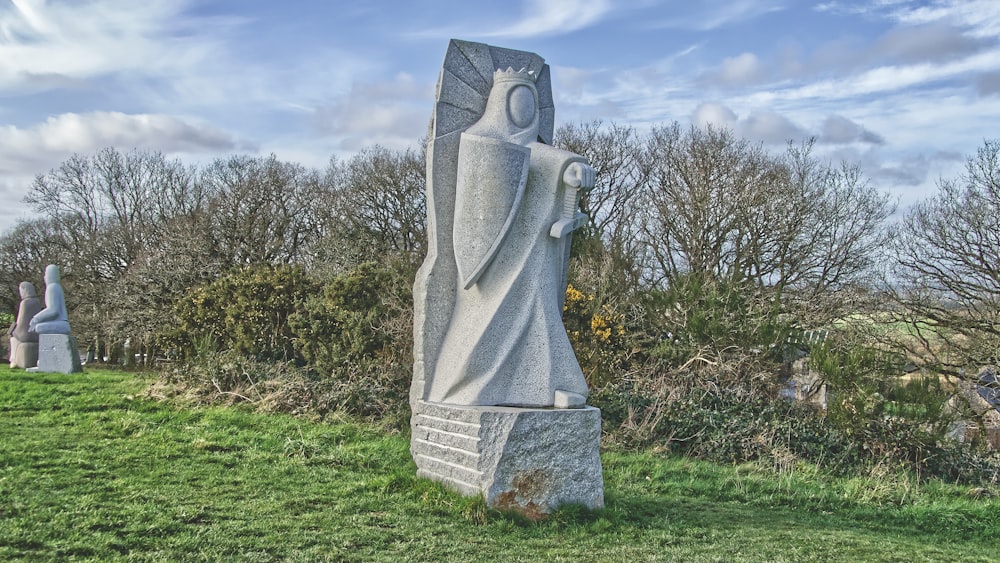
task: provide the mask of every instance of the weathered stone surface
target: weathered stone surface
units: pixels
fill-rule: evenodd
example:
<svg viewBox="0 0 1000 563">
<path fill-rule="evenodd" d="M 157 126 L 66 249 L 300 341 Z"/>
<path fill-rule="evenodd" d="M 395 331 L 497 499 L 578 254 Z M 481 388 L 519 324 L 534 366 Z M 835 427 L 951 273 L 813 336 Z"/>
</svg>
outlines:
<svg viewBox="0 0 1000 563">
<path fill-rule="evenodd" d="M 77 345 L 75 337 L 65 334 L 40 334 L 39 339 L 38 366 L 31 371 L 66 373 L 78 373 L 82 371 Z"/>
<path fill-rule="evenodd" d="M 534 53 L 454 40 L 450 43 L 440 77 L 427 150 L 428 253 L 414 281 L 414 370 L 410 398 L 413 413 L 411 451 L 420 475 L 442 482 L 467 495 L 483 495 L 490 506 L 539 517 L 568 502 L 594 508 L 603 507 L 603 481 L 599 453 L 600 411 L 585 405 L 588 388 L 561 321 L 572 232 L 587 220 L 578 210 L 579 194 L 594 186 L 594 169 L 579 155 L 551 147 L 554 112 L 549 66 Z"/>
<path fill-rule="evenodd" d="M 24 369 L 31 368 L 37 365 L 39 345 L 37 341 L 33 342 L 21 342 L 12 336 L 10 339 L 10 367 Z"/>
<path fill-rule="evenodd" d="M 537 103 L 539 114 L 535 121 L 523 130 L 537 133 L 522 136 L 533 142 L 536 137 L 551 143 L 554 122 L 549 71 L 542 58 L 536 54 L 452 39 L 448 48 L 438 85 L 428 144 L 427 193 L 428 214 L 427 218 L 428 252 L 414 282 L 414 374 L 411 387 L 411 404 L 418 400 L 427 398 L 427 389 L 432 385 L 443 341 L 452 319 L 457 297 L 458 276 L 453 238 L 455 214 L 456 187 L 461 134 L 481 119 L 492 91 L 495 71 L 518 65 L 515 71 L 523 67 L 536 75 Z"/>
<path fill-rule="evenodd" d="M 10 367 L 23 369 L 35 366 L 37 362 L 38 348 L 38 335 L 29 330 L 31 322 L 36 314 L 42 310 L 42 305 L 36 294 L 35 286 L 29 282 L 22 282 L 19 286 L 20 300 L 17 318 L 8 331 L 10 349 L 9 354 Z"/>
<path fill-rule="evenodd" d="M 429 213 L 435 230 L 450 222 L 451 247 L 445 256 L 442 245 L 434 246 L 414 286 L 418 289 L 415 326 L 415 380 L 424 388 L 414 398 L 450 404 L 554 407 L 557 389 L 586 398 L 587 386 L 561 320 L 572 231 L 583 222 L 577 219 L 578 194 L 593 187 L 594 171 L 581 156 L 542 144 L 540 106 L 551 99 L 538 93 L 536 79 L 549 75 L 542 59 L 535 54 L 461 42 L 448 51 L 461 65 L 445 65 L 442 71 L 434 122 L 435 134 L 428 186 L 442 188 L 429 190 Z M 482 93 L 459 78 L 469 62 L 491 84 L 484 107 L 471 123 L 453 123 L 454 108 L 477 108 L 482 102 Z M 440 280 L 452 288 L 443 299 L 429 299 L 445 293 L 432 287 L 423 276 L 443 261 L 456 264 L 458 279 Z M 448 172 L 433 169 L 444 152 L 458 150 L 447 157 Z M 440 313 L 444 324 L 427 322 L 432 307 Z M 458 144 L 436 142 L 459 132 Z M 447 109 L 447 123 L 441 123 L 442 109 Z M 492 68 L 496 71 L 485 75 L 481 71 Z"/>
<path fill-rule="evenodd" d="M 489 507 L 520 512 L 529 517 L 540 517 L 565 504 L 578 504 L 593 509 L 603 507 L 603 481 L 599 450 L 601 424 L 600 411 L 592 406 L 579 409 L 532 409 L 505 407 L 478 407 L 447 405 L 419 401 L 413 417 L 411 450 L 420 476 L 432 479 L 467 495 L 483 495 Z"/>
<path fill-rule="evenodd" d="M 582 395 L 558 389 L 554 393 L 554 408 L 581 408 L 585 405 L 586 397 Z"/>
<path fill-rule="evenodd" d="M 19 306 L 17 318 L 10 328 L 8 334 L 12 339 L 16 339 L 22 343 L 30 342 L 37 343 L 38 339 L 37 335 L 29 330 L 32 319 L 42 310 L 42 303 L 38 298 L 33 284 L 29 282 L 22 282 L 19 286 L 19 292 L 21 299 Z"/>
</svg>

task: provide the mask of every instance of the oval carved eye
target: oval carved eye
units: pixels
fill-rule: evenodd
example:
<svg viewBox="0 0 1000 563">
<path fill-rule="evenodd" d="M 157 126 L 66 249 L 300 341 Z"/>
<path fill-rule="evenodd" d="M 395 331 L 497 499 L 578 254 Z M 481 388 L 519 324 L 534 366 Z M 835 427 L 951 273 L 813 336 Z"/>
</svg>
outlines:
<svg viewBox="0 0 1000 563">
<path fill-rule="evenodd" d="M 535 116 L 535 101 L 533 92 L 526 86 L 516 86 L 510 93 L 508 99 L 508 113 L 511 120 L 515 126 L 523 128 L 532 124 Z"/>
</svg>

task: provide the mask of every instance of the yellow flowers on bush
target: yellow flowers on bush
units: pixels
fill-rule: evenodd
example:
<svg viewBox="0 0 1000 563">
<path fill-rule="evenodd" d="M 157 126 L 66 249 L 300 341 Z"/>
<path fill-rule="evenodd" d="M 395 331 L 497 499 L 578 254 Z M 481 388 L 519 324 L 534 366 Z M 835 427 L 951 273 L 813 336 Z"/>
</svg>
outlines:
<svg viewBox="0 0 1000 563">
<path fill-rule="evenodd" d="M 597 304 L 594 294 L 586 294 L 569 284 L 566 292 L 564 306 L 564 322 L 569 337 L 588 382 L 592 386 L 604 384 L 619 374 L 630 353 L 630 347 L 627 343 L 627 331 L 625 327 L 625 316 L 607 304 Z"/>
</svg>

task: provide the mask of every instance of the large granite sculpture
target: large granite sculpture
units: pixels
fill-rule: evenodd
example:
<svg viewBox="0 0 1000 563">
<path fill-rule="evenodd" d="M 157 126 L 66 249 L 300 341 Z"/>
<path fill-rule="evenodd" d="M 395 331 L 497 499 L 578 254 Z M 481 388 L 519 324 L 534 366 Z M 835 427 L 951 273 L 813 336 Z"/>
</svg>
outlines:
<svg viewBox="0 0 1000 563">
<path fill-rule="evenodd" d="M 59 268 L 55 265 L 48 265 L 45 270 L 44 279 L 46 284 L 45 299 L 45 307 L 32 318 L 29 324 L 29 331 L 37 334 L 39 343 L 37 367 L 31 370 L 45 372 L 75 373 L 82 371 L 80 360 L 75 339 L 70 333 L 70 328 L 63 290 L 61 285 Z"/>
<path fill-rule="evenodd" d="M 24 369 L 33 367 L 37 364 L 38 354 L 38 335 L 29 330 L 29 324 L 37 313 L 42 310 L 42 305 L 37 296 L 34 285 L 29 282 L 22 282 L 19 286 L 19 292 L 21 299 L 16 319 L 9 329 L 9 338 L 10 350 L 9 359 L 10 367 Z"/>
<path fill-rule="evenodd" d="M 599 454 L 600 410 L 585 406 L 587 387 L 561 321 L 572 232 L 587 219 L 577 211 L 580 191 L 593 187 L 594 171 L 581 156 L 551 147 L 554 114 L 548 65 L 536 54 L 474 43 L 451 40 L 440 77 L 427 154 L 428 254 L 415 280 L 415 360 L 411 396 L 413 430 L 411 448 L 420 475 L 441 481 L 467 494 L 483 494 L 490 506 L 540 515 L 566 503 L 603 507 L 603 485 Z"/>
</svg>

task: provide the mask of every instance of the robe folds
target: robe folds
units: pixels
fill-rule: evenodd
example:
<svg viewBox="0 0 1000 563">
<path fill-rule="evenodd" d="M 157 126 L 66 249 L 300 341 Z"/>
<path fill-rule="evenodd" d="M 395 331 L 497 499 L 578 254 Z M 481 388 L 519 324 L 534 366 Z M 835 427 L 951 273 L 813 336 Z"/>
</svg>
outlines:
<svg viewBox="0 0 1000 563">
<path fill-rule="evenodd" d="M 434 377 L 425 400 L 444 403 L 530 407 L 551 407 L 556 389 L 587 396 L 587 385 L 561 321 L 569 257 L 570 235 L 554 236 L 552 226 L 569 212 L 567 201 L 576 202 L 561 179 L 567 167 L 574 162 L 587 162 L 581 156 L 534 141 L 523 145 L 463 132 L 459 149 L 454 236 L 455 253 L 459 276 L 455 308 L 443 340 Z"/>
</svg>

